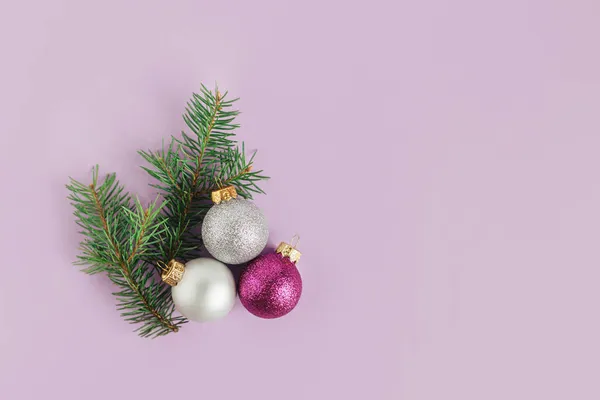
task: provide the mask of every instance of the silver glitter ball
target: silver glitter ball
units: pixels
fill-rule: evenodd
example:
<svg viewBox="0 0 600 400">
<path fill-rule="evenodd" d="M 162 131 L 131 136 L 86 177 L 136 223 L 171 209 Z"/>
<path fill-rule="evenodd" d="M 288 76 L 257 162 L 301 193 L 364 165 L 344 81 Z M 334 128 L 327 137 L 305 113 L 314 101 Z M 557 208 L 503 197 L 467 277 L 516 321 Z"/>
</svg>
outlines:
<svg viewBox="0 0 600 400">
<path fill-rule="evenodd" d="M 251 260 L 260 254 L 267 244 L 269 233 L 266 219 L 261 210 L 250 201 L 238 198 L 234 198 L 212 206 L 205 216 L 202 226 L 202 239 L 207 250 L 215 259 L 228 264 L 240 264 Z"/>
</svg>

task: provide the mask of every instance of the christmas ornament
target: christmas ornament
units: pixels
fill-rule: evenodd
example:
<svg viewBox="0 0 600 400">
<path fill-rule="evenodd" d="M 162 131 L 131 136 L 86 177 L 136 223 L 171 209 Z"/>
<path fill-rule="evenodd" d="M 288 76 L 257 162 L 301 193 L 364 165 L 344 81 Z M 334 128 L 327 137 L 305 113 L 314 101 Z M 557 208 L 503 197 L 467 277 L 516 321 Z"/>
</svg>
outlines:
<svg viewBox="0 0 600 400">
<path fill-rule="evenodd" d="M 240 278 L 239 287 L 239 297 L 245 308 L 253 314 L 262 318 L 277 318 L 287 314 L 295 307 L 300 298 L 302 290 L 302 280 L 295 264 L 302 254 L 292 245 L 282 242 L 277 248 L 275 253 L 262 255 L 250 262 Z"/>
<path fill-rule="evenodd" d="M 181 314 L 191 320 L 200 322 L 218 319 L 227 315 L 234 306 L 236 293 L 234 278 L 227 266 L 216 260 L 208 258 L 198 258 L 183 264 L 172 259 L 162 274 L 163 281 L 172 286 L 172 298 L 176 308 Z"/>
<path fill-rule="evenodd" d="M 211 193 L 214 204 L 207 213 L 202 224 L 202 238 L 207 251 L 215 258 L 225 263 L 232 264 L 239 264 L 249 261 L 259 255 L 266 245 L 269 233 L 266 219 L 260 209 L 250 201 L 238 198 L 234 187 L 230 186 Z"/>
</svg>

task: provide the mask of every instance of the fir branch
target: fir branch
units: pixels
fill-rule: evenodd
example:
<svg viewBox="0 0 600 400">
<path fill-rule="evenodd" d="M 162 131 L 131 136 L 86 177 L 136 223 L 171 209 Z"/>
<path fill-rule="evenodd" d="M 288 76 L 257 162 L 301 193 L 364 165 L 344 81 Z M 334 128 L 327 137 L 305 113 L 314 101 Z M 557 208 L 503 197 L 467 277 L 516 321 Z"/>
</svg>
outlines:
<svg viewBox="0 0 600 400">
<path fill-rule="evenodd" d="M 211 192 L 227 186 L 233 185 L 240 196 L 247 199 L 252 199 L 253 194 L 264 194 L 264 191 L 258 186 L 258 182 L 269 178 L 262 174 L 263 170 L 253 171 L 253 161 L 256 153 L 253 154 L 249 160 L 246 159 L 245 152 L 245 146 L 242 142 L 241 149 L 237 147 L 229 149 L 223 152 L 219 161 L 219 168 L 214 171 L 214 178 L 209 181 L 209 185 L 195 193 L 195 196 L 200 198 L 210 195 Z"/>
<path fill-rule="evenodd" d="M 242 142 L 241 147 L 236 147 L 223 152 L 220 162 L 220 168 L 216 177 L 217 186 L 211 188 L 211 192 L 219 188 L 231 185 L 235 186 L 237 191 L 243 198 L 252 199 L 253 194 L 264 194 L 264 191 L 258 186 L 258 182 L 269 178 L 262 174 L 263 170 L 253 171 L 253 163 L 256 153 L 253 153 L 251 157 L 247 161 L 245 150 L 245 144 Z"/>
<path fill-rule="evenodd" d="M 110 174 L 99 184 L 98 179 L 98 166 L 93 171 L 92 184 L 86 185 L 72 179 L 67 188 L 71 193 L 68 198 L 75 209 L 76 222 L 82 228 L 81 232 L 85 237 L 81 245 L 81 253 L 76 264 L 88 266 L 83 271 L 90 274 L 105 272 L 111 281 L 118 286 L 119 290 L 113 294 L 117 297 L 118 307 L 125 319 L 131 323 L 141 324 L 137 330 L 140 335 L 146 337 L 154 337 L 177 331 L 182 324 L 186 322 L 183 317 L 173 317 L 174 307 L 164 284 L 157 280 L 153 269 L 147 267 L 145 259 L 156 257 L 155 251 L 156 245 L 167 229 L 165 218 L 160 214 L 161 206 L 155 202 L 145 209 L 138 201 L 133 201 L 131 197 L 117 181 L 115 174 Z"/>
<path fill-rule="evenodd" d="M 174 307 L 169 286 L 157 279 L 156 270 L 160 263 L 176 258 L 187 260 L 198 254 L 202 241 L 195 231 L 211 206 L 210 192 L 225 185 L 234 185 L 242 197 L 251 199 L 253 194 L 264 193 L 257 183 L 268 178 L 252 168 L 254 155 L 247 161 L 243 143 L 238 146 L 233 132 L 238 126 L 234 120 L 240 112 L 231 108 L 236 99 L 226 100 L 227 93 L 212 92 L 202 85 L 200 94 L 194 94 L 187 106 L 184 120 L 192 133 L 182 133 L 180 138 L 172 137 L 168 146 L 163 145 L 161 150 L 138 152 L 150 164 L 143 168 L 156 182 L 151 185 L 159 190 L 164 200 L 162 206 L 154 202 L 147 209 L 132 198 L 117 181 L 113 173 L 98 184 L 98 168 L 94 168 L 92 184 L 88 185 L 72 180 L 67 186 L 71 193 L 69 198 L 75 209 L 76 222 L 82 229 L 84 237 L 76 264 L 86 266 L 83 271 L 90 274 L 105 273 L 120 290 L 114 293 L 118 301 L 118 308 L 125 320 L 140 325 L 137 331 L 143 337 L 154 337 L 176 332 L 187 320 L 180 316 L 174 317 Z"/>
<path fill-rule="evenodd" d="M 156 265 L 159 261 L 166 262 L 173 258 L 188 259 L 197 255 L 202 243 L 201 238 L 193 231 L 201 223 L 211 205 L 210 193 L 222 184 L 234 184 L 242 197 L 252 198 L 252 193 L 263 193 L 257 182 L 268 178 L 262 175 L 262 171 L 252 171 L 253 156 L 247 161 L 244 152 L 244 145 L 238 146 L 233 131 L 240 126 L 234 122 L 240 111 L 231 108 L 237 99 L 227 100 L 227 93 L 222 93 L 217 89 L 213 92 L 202 86 L 199 94 L 193 94 L 192 98 L 187 104 L 184 121 L 193 134 L 182 132 L 180 138 L 172 137 L 168 147 L 164 143 L 160 151 L 140 151 L 139 153 L 149 165 L 143 169 L 157 181 L 151 185 L 160 191 L 167 204 L 164 210 L 168 227 L 160 242 L 160 258 L 149 261 Z"/>
</svg>

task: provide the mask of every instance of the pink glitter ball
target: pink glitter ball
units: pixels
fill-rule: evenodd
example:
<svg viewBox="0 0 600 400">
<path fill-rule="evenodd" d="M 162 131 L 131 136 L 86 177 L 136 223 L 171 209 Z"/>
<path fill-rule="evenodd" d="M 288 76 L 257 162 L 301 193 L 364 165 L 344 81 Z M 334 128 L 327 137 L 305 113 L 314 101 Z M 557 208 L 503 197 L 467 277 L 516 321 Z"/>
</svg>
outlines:
<svg viewBox="0 0 600 400">
<path fill-rule="evenodd" d="M 241 275 L 239 285 L 239 296 L 242 303 L 248 311 L 261 318 L 277 318 L 287 314 L 295 307 L 300 298 L 302 290 L 302 280 L 295 264 L 288 258 L 276 253 L 271 253 L 258 257 L 249 263 L 246 269 Z"/>
</svg>

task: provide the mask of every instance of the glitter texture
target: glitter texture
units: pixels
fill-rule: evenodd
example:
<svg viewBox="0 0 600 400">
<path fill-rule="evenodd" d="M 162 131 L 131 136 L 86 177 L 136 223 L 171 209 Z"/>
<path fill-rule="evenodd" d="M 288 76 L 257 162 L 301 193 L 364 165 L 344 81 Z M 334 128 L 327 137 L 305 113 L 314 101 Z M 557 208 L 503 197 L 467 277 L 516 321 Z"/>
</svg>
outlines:
<svg viewBox="0 0 600 400">
<path fill-rule="evenodd" d="M 269 235 L 267 221 L 261 210 L 250 201 L 238 198 L 228 200 L 212 206 L 205 216 L 202 227 L 202 236 L 204 244 L 208 252 L 219 261 L 229 264 L 240 264 L 248 261 L 259 255 L 266 245 Z"/>
<path fill-rule="evenodd" d="M 246 309 L 256 316 L 263 318 L 277 318 L 287 314 L 295 307 L 299 300 L 302 292 L 302 279 L 294 263 L 288 258 L 276 253 L 272 253 L 258 257 L 250 263 L 240 277 L 238 292 L 239 298 Z"/>
</svg>

